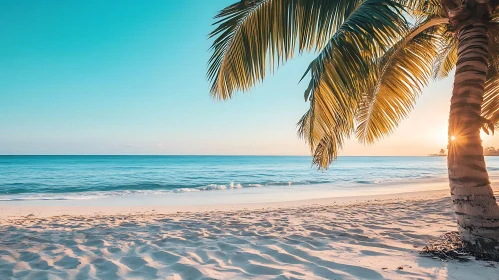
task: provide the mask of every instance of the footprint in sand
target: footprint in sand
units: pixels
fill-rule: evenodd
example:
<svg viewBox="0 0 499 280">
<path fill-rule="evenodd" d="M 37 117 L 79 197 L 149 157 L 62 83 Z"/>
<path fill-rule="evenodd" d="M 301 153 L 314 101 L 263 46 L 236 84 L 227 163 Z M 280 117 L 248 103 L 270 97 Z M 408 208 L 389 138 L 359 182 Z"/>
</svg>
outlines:
<svg viewBox="0 0 499 280">
<path fill-rule="evenodd" d="M 116 247 L 107 247 L 106 249 L 109 253 L 113 254 L 121 251 L 121 249 Z"/>
<path fill-rule="evenodd" d="M 31 262 L 40 258 L 40 255 L 35 253 L 29 252 L 20 252 L 20 261 L 29 262 Z"/>
<path fill-rule="evenodd" d="M 68 256 L 64 256 L 62 259 L 54 263 L 57 266 L 64 267 L 62 268 L 69 269 L 73 269 L 77 267 L 80 263 L 80 261 L 76 258 L 75 258 Z"/>
<path fill-rule="evenodd" d="M 124 265 L 133 270 L 137 270 L 141 268 L 148 263 L 139 257 L 129 256 L 125 256 L 120 259 L 120 263 L 124 264 Z"/>
<path fill-rule="evenodd" d="M 46 262 L 48 261 L 42 260 L 36 260 L 29 262 L 29 264 L 30 268 L 34 270 L 47 270 L 53 267 Z"/>
<path fill-rule="evenodd" d="M 156 261 L 158 261 L 164 264 L 172 264 L 177 262 L 180 260 L 180 256 L 164 251 L 156 251 L 158 252 L 154 252 L 151 254 L 153 259 Z"/>
<path fill-rule="evenodd" d="M 92 264 L 94 267 L 96 271 L 96 275 L 102 279 L 115 279 L 117 278 L 118 266 L 111 261 L 107 260 L 103 258 L 98 258 L 93 261 Z"/>
</svg>

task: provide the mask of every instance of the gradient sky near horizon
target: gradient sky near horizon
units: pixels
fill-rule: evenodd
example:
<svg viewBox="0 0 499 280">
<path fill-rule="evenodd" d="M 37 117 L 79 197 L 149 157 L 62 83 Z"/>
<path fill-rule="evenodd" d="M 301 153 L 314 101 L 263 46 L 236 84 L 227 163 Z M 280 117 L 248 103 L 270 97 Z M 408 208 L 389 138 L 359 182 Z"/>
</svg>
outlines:
<svg viewBox="0 0 499 280">
<path fill-rule="evenodd" d="M 309 149 L 296 134 L 296 123 L 309 106 L 302 97 L 307 82 L 297 83 L 314 54 L 305 54 L 289 62 L 249 93 L 237 94 L 235 98 L 226 102 L 216 102 L 210 98 L 206 70 L 211 41 L 207 39 L 215 13 L 235 0 L 197 1 L 191 0 L 175 1 L 153 0 L 145 2 L 133 0 L 111 1 L 78 1 L 70 0 L 24 1 L 0 2 L 0 33 L 3 39 L 0 48 L 0 154 L 226 154 L 309 155 Z M 371 146 L 364 146 L 350 139 L 340 155 L 425 155 L 446 147 L 446 131 L 452 80 L 447 79 L 434 83 L 425 90 L 411 116 L 403 121 L 395 133 Z M 486 136 L 484 146 L 499 146 L 497 138 Z"/>
</svg>

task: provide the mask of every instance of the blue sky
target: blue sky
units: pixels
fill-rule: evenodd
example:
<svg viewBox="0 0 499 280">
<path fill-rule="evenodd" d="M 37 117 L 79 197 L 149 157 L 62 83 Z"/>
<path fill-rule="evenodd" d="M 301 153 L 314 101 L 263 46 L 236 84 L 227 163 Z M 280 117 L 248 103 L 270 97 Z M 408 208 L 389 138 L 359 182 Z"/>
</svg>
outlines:
<svg viewBox="0 0 499 280">
<path fill-rule="evenodd" d="M 232 2 L 227 0 L 203 1 L 186 0 L 180 1 L 100 1 L 49 0 L 45 1 L 1 1 L 0 6 L 0 33 L 3 39 L 0 48 L 0 154 L 293 154 L 308 154 L 308 148 L 296 135 L 296 123 L 308 106 L 302 98 L 306 82 L 297 84 L 313 54 L 306 54 L 290 62 L 249 93 L 239 94 L 232 101 L 216 102 L 210 98 L 206 71 L 210 42 L 207 37 L 216 12 Z M 450 79 L 433 85 L 424 93 L 412 117 L 402 123 L 400 130 L 389 138 L 372 147 L 365 147 L 349 141 L 343 155 L 408 154 L 425 154 L 436 151 L 445 143 L 446 124 L 451 86 Z"/>
</svg>

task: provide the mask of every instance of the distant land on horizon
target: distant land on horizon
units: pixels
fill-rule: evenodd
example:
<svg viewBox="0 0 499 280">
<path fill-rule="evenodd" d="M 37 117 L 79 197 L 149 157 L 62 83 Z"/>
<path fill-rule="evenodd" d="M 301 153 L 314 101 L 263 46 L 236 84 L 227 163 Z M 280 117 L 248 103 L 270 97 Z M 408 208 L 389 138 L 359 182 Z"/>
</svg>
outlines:
<svg viewBox="0 0 499 280">
<path fill-rule="evenodd" d="M 484 149 L 484 156 L 499 156 L 499 149 L 497 149 L 493 147 L 487 147 L 485 148 Z M 447 156 L 446 150 L 445 149 L 441 149 L 439 153 L 431 154 L 427 155 L 432 157 L 439 156 Z"/>
</svg>

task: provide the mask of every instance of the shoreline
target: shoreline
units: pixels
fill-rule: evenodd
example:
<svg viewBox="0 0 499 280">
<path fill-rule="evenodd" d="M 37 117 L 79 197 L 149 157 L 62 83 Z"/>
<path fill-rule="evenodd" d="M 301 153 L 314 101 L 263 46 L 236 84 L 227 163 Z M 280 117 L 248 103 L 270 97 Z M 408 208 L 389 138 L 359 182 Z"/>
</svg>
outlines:
<svg viewBox="0 0 499 280">
<path fill-rule="evenodd" d="M 76 216 L 99 216 L 146 214 L 172 214 L 182 212 L 192 213 L 193 212 L 202 212 L 225 211 L 277 209 L 303 207 L 306 206 L 344 206 L 355 205 L 361 203 L 367 203 L 374 204 L 401 201 L 402 200 L 423 200 L 449 197 L 449 191 L 445 189 L 435 190 L 417 191 L 382 194 L 349 196 L 337 196 L 321 198 L 305 199 L 298 199 L 282 201 L 257 202 L 235 203 L 226 202 L 221 204 L 215 204 L 212 200 L 209 204 L 186 205 L 176 205 L 170 206 L 158 203 L 158 197 L 146 196 L 131 196 L 127 198 L 86 200 L 86 201 L 73 200 L 69 201 L 45 201 L 40 205 L 40 201 L 4 201 L 0 202 L 0 220 L 16 218 L 35 217 L 49 217 L 65 215 Z M 126 206 L 122 204 L 134 199 L 140 199 L 141 203 L 137 205 L 130 205 Z"/>
<path fill-rule="evenodd" d="M 160 195 L 135 195 L 79 200 L 48 200 L 0 201 L 0 220 L 16 218 L 24 218 L 30 215 L 37 217 L 46 217 L 66 215 L 79 216 L 91 216 L 102 215 L 107 216 L 119 214 L 131 215 L 136 214 L 170 214 L 180 212 L 240 211 L 241 210 L 276 209 L 299 207 L 314 205 L 322 206 L 341 205 L 345 206 L 363 203 L 383 203 L 393 201 L 434 199 L 439 198 L 450 197 L 447 180 L 440 178 L 415 181 L 403 184 L 396 182 L 382 185 L 375 192 L 367 190 L 358 190 L 361 195 L 345 195 L 341 191 L 324 189 L 319 186 L 311 188 L 296 186 L 285 188 L 263 188 L 241 189 Z M 491 176 L 492 187 L 499 185 L 499 176 Z M 351 194 L 358 189 L 353 188 L 346 194 Z M 393 192 L 399 185 L 401 192 Z M 389 188 L 383 189 L 383 185 L 393 185 Z M 499 196 L 497 187 L 495 196 Z"/>
</svg>

